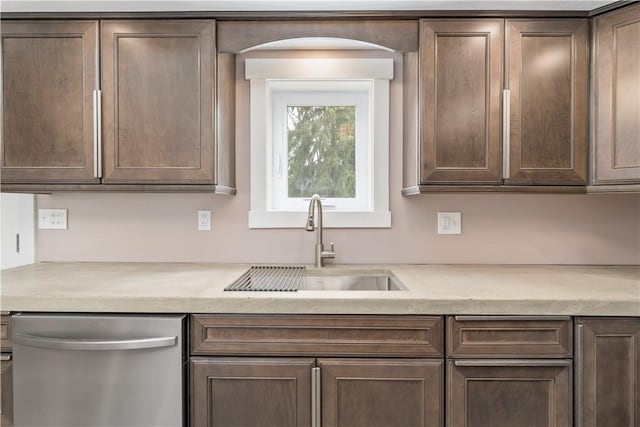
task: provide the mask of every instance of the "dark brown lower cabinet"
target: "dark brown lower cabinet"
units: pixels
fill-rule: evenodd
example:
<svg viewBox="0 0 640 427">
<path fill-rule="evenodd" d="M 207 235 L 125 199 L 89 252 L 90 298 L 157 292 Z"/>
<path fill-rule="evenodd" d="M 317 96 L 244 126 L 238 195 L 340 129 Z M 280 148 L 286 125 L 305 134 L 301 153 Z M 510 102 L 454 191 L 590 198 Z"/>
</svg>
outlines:
<svg viewBox="0 0 640 427">
<path fill-rule="evenodd" d="M 316 359 L 304 358 L 231 358 L 195 357 L 191 360 L 191 427 L 311 427 L 311 375 Z"/>
<path fill-rule="evenodd" d="M 576 373 L 576 427 L 610 426 L 623 427 L 640 426 L 640 318 L 577 318 L 576 323 L 576 356 L 577 360 Z"/>
<path fill-rule="evenodd" d="M 452 427 L 567 427 L 572 425 L 572 361 L 568 360 L 457 360 L 448 362 L 447 373 L 447 426 Z"/>
<path fill-rule="evenodd" d="M 12 387 L 13 383 L 12 378 L 12 362 L 9 355 L 7 360 L 4 360 L 5 355 L 3 355 L 3 359 L 0 363 L 0 425 L 4 427 L 11 427 L 13 424 L 13 396 Z"/>
<path fill-rule="evenodd" d="M 444 369 L 442 360 L 400 359 L 318 359 L 321 375 L 321 426 L 326 427 L 435 427 L 443 425 L 443 379 Z"/>
</svg>

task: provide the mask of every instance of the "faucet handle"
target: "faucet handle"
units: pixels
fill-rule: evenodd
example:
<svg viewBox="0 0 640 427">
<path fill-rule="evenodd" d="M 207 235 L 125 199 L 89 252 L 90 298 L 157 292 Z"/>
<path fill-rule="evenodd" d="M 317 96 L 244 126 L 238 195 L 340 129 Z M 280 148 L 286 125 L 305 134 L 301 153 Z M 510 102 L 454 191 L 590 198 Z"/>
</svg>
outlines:
<svg viewBox="0 0 640 427">
<path fill-rule="evenodd" d="M 334 246 L 334 242 L 330 242 L 330 250 L 331 252 L 335 252 Z"/>
</svg>

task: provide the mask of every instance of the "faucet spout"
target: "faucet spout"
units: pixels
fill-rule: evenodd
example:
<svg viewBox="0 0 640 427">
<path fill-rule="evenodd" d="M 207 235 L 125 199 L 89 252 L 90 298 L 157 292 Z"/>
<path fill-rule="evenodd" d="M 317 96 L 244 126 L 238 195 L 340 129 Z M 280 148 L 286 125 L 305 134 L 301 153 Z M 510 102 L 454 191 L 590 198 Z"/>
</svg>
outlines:
<svg viewBox="0 0 640 427">
<path fill-rule="evenodd" d="M 323 239 L 323 214 L 321 198 L 318 194 L 315 194 L 311 197 L 305 230 L 310 232 L 314 231 L 314 225 L 317 224 L 315 228 L 317 232 L 317 239 L 315 249 L 315 265 L 317 269 L 323 266 L 325 258 L 335 258 L 334 245 L 335 244 L 331 243 L 331 250 L 327 251 L 324 250 Z M 317 210 L 317 221 L 316 218 L 316 208 Z"/>
</svg>

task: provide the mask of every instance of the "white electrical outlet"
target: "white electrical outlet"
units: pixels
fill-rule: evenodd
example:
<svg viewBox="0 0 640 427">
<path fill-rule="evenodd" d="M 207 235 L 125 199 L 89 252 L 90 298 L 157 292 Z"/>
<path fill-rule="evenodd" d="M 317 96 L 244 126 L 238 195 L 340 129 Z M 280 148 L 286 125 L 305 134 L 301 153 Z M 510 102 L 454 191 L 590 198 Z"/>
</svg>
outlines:
<svg viewBox="0 0 640 427">
<path fill-rule="evenodd" d="M 38 229 L 63 230 L 67 230 L 67 209 L 38 209 Z"/>
<path fill-rule="evenodd" d="M 437 216 L 438 228 L 438 234 L 461 234 L 461 212 L 438 212 Z"/>
<path fill-rule="evenodd" d="M 198 210 L 198 230 L 201 231 L 210 231 L 211 229 L 211 211 L 209 210 Z"/>
</svg>

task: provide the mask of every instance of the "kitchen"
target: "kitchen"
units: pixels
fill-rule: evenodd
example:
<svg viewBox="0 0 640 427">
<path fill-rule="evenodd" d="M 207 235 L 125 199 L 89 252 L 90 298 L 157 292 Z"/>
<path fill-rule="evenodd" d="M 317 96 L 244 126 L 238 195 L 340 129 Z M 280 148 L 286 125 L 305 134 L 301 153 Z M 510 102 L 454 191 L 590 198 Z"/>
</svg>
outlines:
<svg viewBox="0 0 640 427">
<path fill-rule="evenodd" d="M 607 320 L 627 338 L 612 349 L 635 352 L 623 369 L 605 373 L 618 383 L 640 368 L 633 340 L 640 332 L 640 198 L 637 60 L 638 4 L 576 1 L 563 9 L 541 11 L 535 2 L 501 2 L 498 12 L 449 1 L 437 11 L 433 2 L 406 2 L 414 9 L 372 11 L 377 3 L 332 5 L 330 11 L 315 11 L 310 3 L 272 11 L 222 9 L 225 2 L 196 3 L 192 10 L 172 11 L 166 2 L 140 12 L 102 1 L 103 10 L 79 11 L 63 1 L 65 16 L 37 3 L 3 7 L 3 127 L 2 198 L 16 192 L 38 194 L 16 217 L 25 228 L 20 246 L 37 264 L 2 270 L 1 309 L 13 313 L 175 313 L 189 315 L 191 376 L 183 397 L 191 425 L 462 425 L 459 415 L 471 411 L 469 425 L 596 425 L 597 410 L 620 425 L 638 424 L 638 379 L 608 395 L 620 397 L 598 406 L 604 386 L 595 398 L 583 384 L 593 375 L 583 339 L 607 333 Z M 313 267 L 317 235 L 305 230 L 310 193 L 295 212 L 275 217 L 260 196 L 277 192 L 259 185 L 276 181 L 277 169 L 289 159 L 268 162 L 267 144 L 275 158 L 276 144 L 260 139 L 274 118 L 261 113 L 275 109 L 254 95 L 268 92 L 273 100 L 290 96 L 291 86 L 268 85 L 270 80 L 325 80 L 334 86 L 355 79 L 376 82 L 367 90 L 351 85 L 340 91 L 376 93 L 369 130 L 374 136 L 369 157 L 384 161 L 371 167 L 376 190 L 369 190 L 371 211 L 355 218 L 332 206 L 341 200 L 324 198 L 324 249 L 335 254 L 320 270 Z M 205 380 L 221 359 L 259 365 L 251 370 L 274 376 L 287 375 L 262 367 L 282 360 L 292 362 L 302 385 L 295 388 L 300 407 L 282 402 L 283 412 L 261 421 L 226 418 L 249 407 L 274 410 L 264 399 L 230 409 L 236 399 L 206 402 Z M 406 289 L 386 291 L 223 292 L 225 288 L 255 265 L 303 265 L 320 276 L 390 276 Z M 510 388 L 481 391 L 472 407 L 457 406 L 454 396 L 464 375 L 508 376 L 527 367 L 526 375 L 554 377 L 554 400 L 535 387 L 522 392 L 537 394 L 552 416 L 536 419 L 541 407 L 488 414 L 475 406 L 492 407 L 491 394 L 500 402 Z M 76 79 L 45 89 L 46 76 L 26 68 L 33 60 L 16 41 L 33 40 L 33 34 L 82 34 L 85 47 L 53 46 L 83 64 Z M 406 381 L 397 386 L 409 406 L 395 412 L 374 392 L 380 384 L 354 386 L 360 391 L 343 419 L 326 409 L 338 404 L 331 374 L 430 378 L 421 392 L 438 399 L 416 399 L 415 385 Z M 65 117 L 64 110 L 83 126 L 52 126 L 48 134 L 66 135 L 80 147 L 58 146 L 32 123 L 35 116 Z M 520 341 L 550 339 L 540 331 L 554 331 L 557 346 L 508 344 L 477 350 L 488 339 L 514 339 L 496 331 L 521 330 Z M 495 330 L 466 349 L 455 344 L 456 330 Z M 169 39 L 159 60 L 134 43 L 145 32 L 150 40 Z M 359 345 L 351 349 L 294 330 L 292 322 Z M 561 56 L 533 73 L 536 58 L 559 42 Z M 335 75 L 318 66 L 301 77 L 302 61 L 318 60 L 337 64 Z M 16 233 L 3 224 L 3 260 L 16 249 Z M 48 58 L 46 36 L 41 46 L 33 46 L 56 74 L 64 62 Z M 361 408 L 380 407 L 389 417 L 402 411 L 408 418 L 370 418 Z M 380 345 L 367 348 L 367 334 L 385 328 L 394 333 L 376 335 Z M 187 65 L 196 57 L 200 84 L 195 86 Z M 246 346 L 225 344 L 236 330 L 247 340 Z M 260 348 L 259 328 L 272 340 L 285 342 Z M 352 360 L 362 365 L 342 373 L 336 362 Z M 373 61 L 377 67 L 339 66 L 346 61 Z M 519 164 L 528 153 L 545 167 Z M 399 336 L 416 348 L 392 348 Z M 602 157 L 616 150 L 621 167 Z M 616 70 L 611 69 L 613 46 L 620 51 Z M 296 67 L 278 67 L 272 59 L 292 61 Z M 41 102 L 49 96 L 70 98 L 61 103 Z M 32 95 L 22 78 L 43 89 Z M 27 131 L 35 147 L 19 145 Z M 175 54 L 183 68 L 166 60 Z M 80 105 L 60 110 L 72 102 L 80 96 Z M 621 28 L 614 45 L 611 28 Z M 515 44 L 517 34 L 534 33 Z M 171 102 L 160 104 L 164 92 Z M 340 337 L 343 328 L 354 332 Z"/>
</svg>

